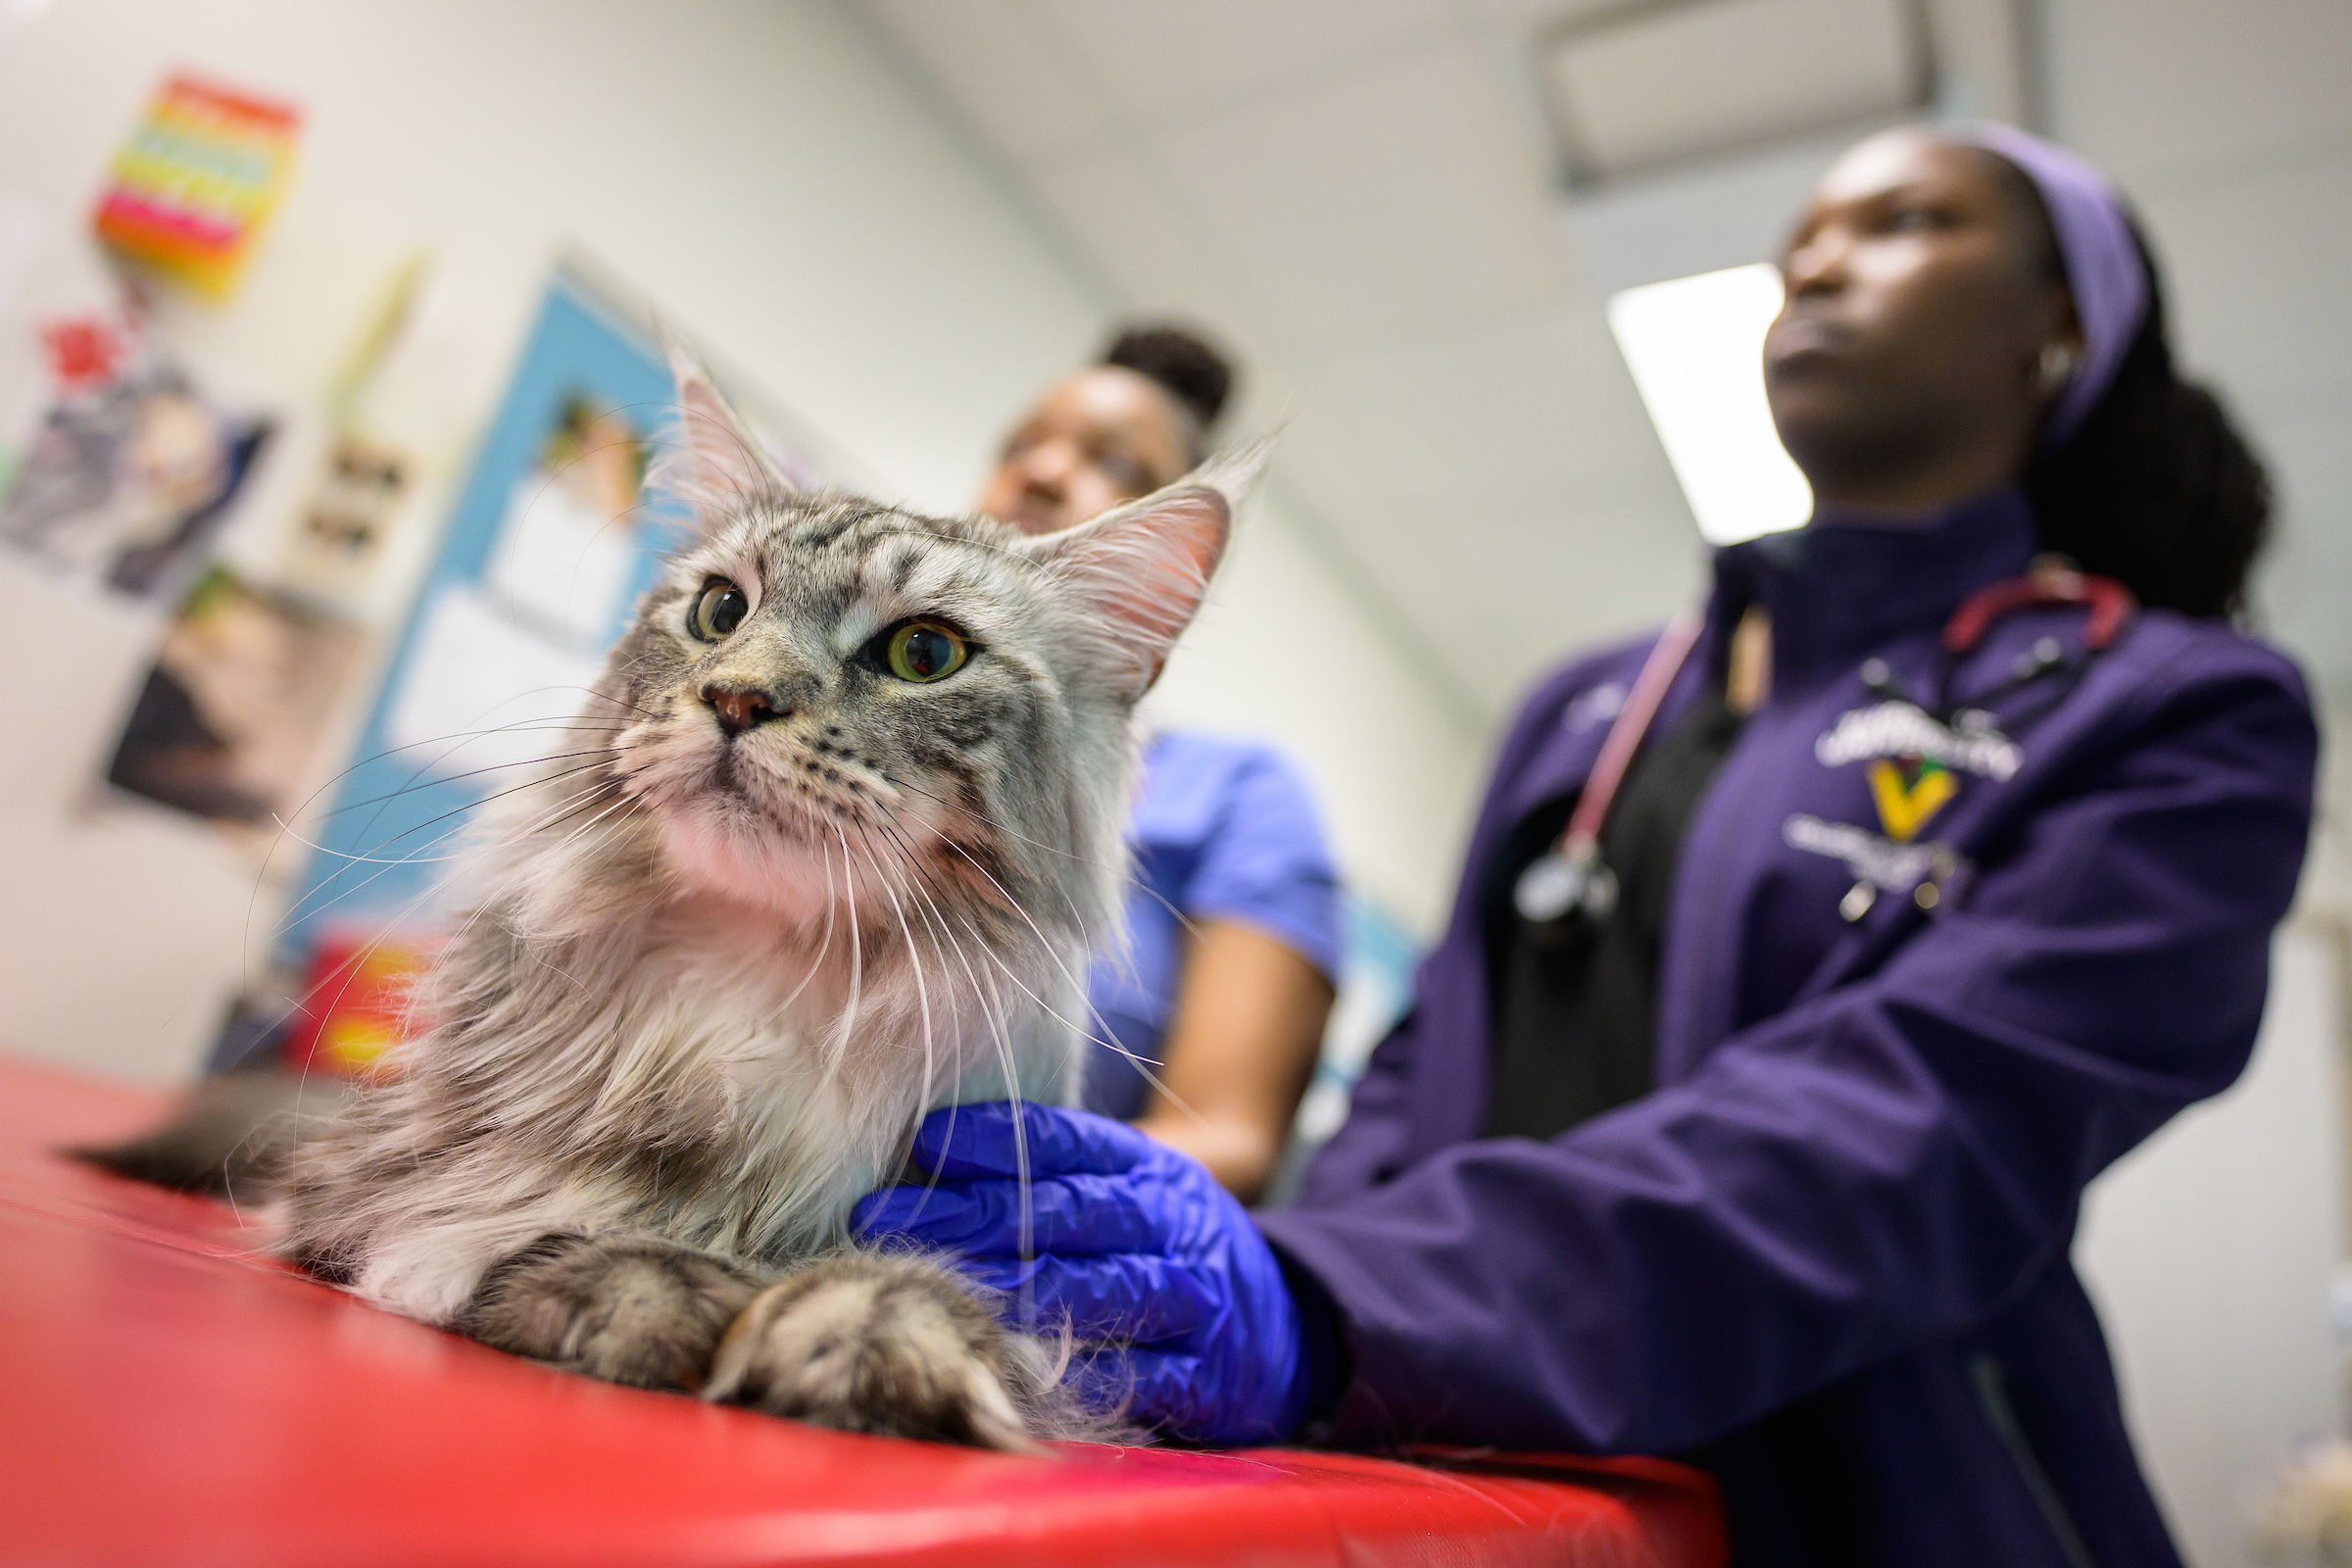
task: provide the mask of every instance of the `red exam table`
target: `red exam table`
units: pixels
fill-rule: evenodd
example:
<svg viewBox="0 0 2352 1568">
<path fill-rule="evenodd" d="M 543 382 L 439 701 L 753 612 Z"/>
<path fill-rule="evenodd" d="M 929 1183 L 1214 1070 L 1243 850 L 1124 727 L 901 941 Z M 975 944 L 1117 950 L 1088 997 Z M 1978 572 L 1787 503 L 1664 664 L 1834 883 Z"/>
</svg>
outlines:
<svg viewBox="0 0 2352 1568">
<path fill-rule="evenodd" d="M 147 1189 L 58 1158 L 57 1146 L 120 1137 L 156 1116 L 161 1097 L 0 1056 L 0 1566 L 235 1564 L 680 1565 L 685 1568 L 806 1563 L 1022 1565 L 1589 1565 L 1718 1568 L 1727 1550 L 1706 1478 L 1666 1461 L 1429 1451 L 1404 1462 L 1282 1449 L 1224 1454 L 1074 1446 L 1043 1461 L 830 1433 L 737 1409 L 598 1384 L 534 1365 L 378 1311 L 255 1255 L 228 1205 Z"/>
</svg>

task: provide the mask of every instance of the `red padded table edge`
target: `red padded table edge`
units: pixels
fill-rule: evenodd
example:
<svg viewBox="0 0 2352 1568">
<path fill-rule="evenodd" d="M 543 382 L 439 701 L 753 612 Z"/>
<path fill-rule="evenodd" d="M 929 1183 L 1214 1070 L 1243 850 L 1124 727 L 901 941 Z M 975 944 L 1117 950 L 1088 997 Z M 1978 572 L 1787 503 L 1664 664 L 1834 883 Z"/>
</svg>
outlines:
<svg viewBox="0 0 2352 1568">
<path fill-rule="evenodd" d="M 824 1432 L 775 1418 L 578 1379 L 381 1312 L 261 1257 L 229 1206 L 126 1183 L 56 1156 L 58 1146 L 110 1139 L 143 1126 L 165 1102 L 159 1096 L 0 1056 L 0 1565 L 497 1564 L 501 1565 L 1000 1564 L 1594 1564 L 1714 1568 L 1728 1555 L 1709 1482 L 1666 1461 L 1430 1451 L 1416 1463 L 1281 1449 L 1226 1454 L 1071 1446 L 1044 1460 Z"/>
</svg>

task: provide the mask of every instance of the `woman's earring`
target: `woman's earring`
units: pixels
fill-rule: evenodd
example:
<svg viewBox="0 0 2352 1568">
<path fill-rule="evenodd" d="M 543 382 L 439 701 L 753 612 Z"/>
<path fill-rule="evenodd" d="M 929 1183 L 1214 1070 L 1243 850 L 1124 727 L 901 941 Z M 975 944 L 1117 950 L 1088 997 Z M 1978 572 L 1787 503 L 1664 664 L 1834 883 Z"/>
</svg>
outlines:
<svg viewBox="0 0 2352 1568">
<path fill-rule="evenodd" d="M 2040 390 L 2052 394 L 2065 386 L 2075 373 L 2077 367 L 2076 351 L 2064 342 L 2054 341 L 2044 345 L 2038 357 L 2037 373 Z"/>
</svg>

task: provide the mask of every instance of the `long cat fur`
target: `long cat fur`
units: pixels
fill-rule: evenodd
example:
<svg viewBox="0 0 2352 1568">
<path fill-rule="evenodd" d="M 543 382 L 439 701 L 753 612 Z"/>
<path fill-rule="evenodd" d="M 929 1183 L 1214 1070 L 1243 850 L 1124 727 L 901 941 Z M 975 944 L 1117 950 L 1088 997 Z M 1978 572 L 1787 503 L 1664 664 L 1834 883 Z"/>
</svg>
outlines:
<svg viewBox="0 0 2352 1568">
<path fill-rule="evenodd" d="M 794 492 L 697 368 L 678 363 L 679 458 L 660 480 L 702 524 L 612 653 L 581 717 L 592 760 L 567 759 L 486 811 L 472 892 L 416 1005 L 432 1026 L 399 1054 L 396 1072 L 302 1131 L 285 1169 L 281 1209 L 285 1253 L 381 1306 L 596 1376 L 705 1393 L 835 1426 L 1018 1447 L 1088 1424 L 1052 1344 L 1001 1329 L 997 1314 L 939 1262 L 856 1250 L 845 1232 L 851 1203 L 901 1169 L 914 1123 L 931 1107 L 1014 1095 L 1069 1102 L 1090 1046 L 1082 982 L 1088 954 L 1114 933 L 1125 867 L 1121 826 L 1136 758 L 1132 712 L 1200 602 L 1263 448 L 1208 465 L 1175 486 L 1066 533 L 1031 539 L 987 518 L 926 516 L 838 493 Z M 947 680 L 915 686 L 869 667 L 875 635 L 916 614 L 959 626 L 981 651 Z M 688 622 L 708 582 L 740 584 L 753 606 L 731 635 L 706 644 Z M 705 693 L 755 688 L 781 716 L 729 738 Z"/>
</svg>

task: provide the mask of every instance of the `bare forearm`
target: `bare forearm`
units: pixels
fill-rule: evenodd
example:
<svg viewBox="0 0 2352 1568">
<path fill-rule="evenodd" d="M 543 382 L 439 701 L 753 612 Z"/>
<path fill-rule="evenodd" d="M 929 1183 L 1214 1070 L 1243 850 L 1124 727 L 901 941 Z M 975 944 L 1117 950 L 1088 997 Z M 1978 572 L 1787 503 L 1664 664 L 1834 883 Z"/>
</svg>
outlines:
<svg viewBox="0 0 2352 1568">
<path fill-rule="evenodd" d="M 1264 1125 L 1237 1118 L 1191 1117 L 1163 1101 L 1134 1125 L 1155 1140 L 1201 1162 L 1223 1187 L 1247 1203 L 1253 1203 L 1261 1198 L 1280 1158 L 1284 1136 L 1270 1133 Z"/>
<path fill-rule="evenodd" d="M 1331 984 L 1309 961 L 1276 938 L 1235 923 L 1206 919 L 1188 943 L 1176 1007 L 1163 1047 L 1162 1088 L 1136 1125 L 1152 1137 L 1200 1160 L 1236 1196 L 1254 1202 L 1273 1174 L 1300 1097 L 1313 1068 L 1333 996 Z"/>
</svg>

